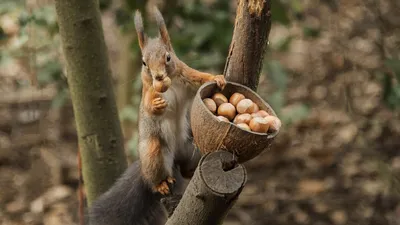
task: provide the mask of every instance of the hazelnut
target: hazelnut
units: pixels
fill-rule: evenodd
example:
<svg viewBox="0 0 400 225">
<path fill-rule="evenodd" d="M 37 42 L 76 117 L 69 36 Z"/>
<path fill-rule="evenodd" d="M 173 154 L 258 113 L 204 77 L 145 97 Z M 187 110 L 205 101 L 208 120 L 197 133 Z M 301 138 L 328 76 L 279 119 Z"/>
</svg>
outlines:
<svg viewBox="0 0 400 225">
<path fill-rule="evenodd" d="M 228 102 L 227 98 L 221 93 L 215 93 L 212 97 L 212 98 L 216 104 L 218 108 L 221 104 L 226 103 Z"/>
<path fill-rule="evenodd" d="M 269 129 L 272 131 L 276 131 L 280 129 L 281 125 L 281 120 L 278 118 L 274 116 L 268 116 L 264 118 L 267 122 L 269 125 Z"/>
<path fill-rule="evenodd" d="M 216 113 L 217 107 L 215 101 L 210 98 L 206 98 L 202 100 L 204 101 L 203 102 L 210 111 L 214 114 Z"/>
<path fill-rule="evenodd" d="M 237 93 L 235 93 L 230 97 L 229 102 L 230 103 L 236 107 L 239 101 L 243 100 L 244 98 L 245 100 L 245 96 L 243 94 L 239 93 L 235 92 Z"/>
<path fill-rule="evenodd" d="M 250 131 L 251 131 L 250 127 L 245 123 L 241 123 L 237 124 L 238 127 L 245 130 Z"/>
<path fill-rule="evenodd" d="M 226 117 L 229 121 L 233 120 L 236 115 L 236 111 L 234 106 L 230 103 L 222 103 L 218 108 L 218 115 Z"/>
<path fill-rule="evenodd" d="M 253 109 L 253 105 L 254 103 L 249 99 L 244 99 L 240 101 L 239 101 L 236 107 L 238 113 L 242 114 L 245 113 L 251 113 L 249 114 L 253 113 L 254 107 Z"/>
<path fill-rule="evenodd" d="M 250 121 L 249 126 L 250 127 L 252 131 L 261 133 L 265 133 L 267 132 L 269 128 L 269 124 L 267 120 L 265 118 L 259 117 L 255 117 Z"/>
<path fill-rule="evenodd" d="M 246 113 L 242 114 L 238 114 L 234 119 L 233 123 L 238 124 L 242 123 L 249 124 L 249 123 L 252 118 L 252 116 L 250 114 Z"/>
<path fill-rule="evenodd" d="M 264 110 L 260 110 L 256 112 L 251 114 L 252 117 L 265 117 L 270 115 Z"/>
<path fill-rule="evenodd" d="M 255 113 L 259 111 L 259 106 L 255 103 L 253 102 L 252 108 L 251 111 L 253 113 Z"/>
<path fill-rule="evenodd" d="M 153 83 L 153 88 L 158 92 L 162 92 L 160 93 L 166 92 L 171 85 L 172 82 L 170 78 L 169 77 L 165 77 L 162 81 L 154 80 Z"/>
<path fill-rule="evenodd" d="M 217 116 L 217 119 L 221 121 L 230 122 L 226 117 L 222 116 Z"/>
</svg>

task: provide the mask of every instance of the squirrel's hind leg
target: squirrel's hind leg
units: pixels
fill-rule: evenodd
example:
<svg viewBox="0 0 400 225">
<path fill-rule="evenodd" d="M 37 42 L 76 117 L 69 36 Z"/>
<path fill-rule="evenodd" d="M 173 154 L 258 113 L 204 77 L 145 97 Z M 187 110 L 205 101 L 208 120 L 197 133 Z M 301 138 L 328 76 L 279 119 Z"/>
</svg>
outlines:
<svg viewBox="0 0 400 225">
<path fill-rule="evenodd" d="M 167 156 L 170 153 L 165 149 L 161 143 L 161 141 L 158 137 L 150 136 L 145 143 L 145 146 L 140 146 L 140 150 L 141 168 L 144 179 L 149 183 L 152 188 L 154 192 L 158 192 L 162 194 L 162 195 L 166 195 L 170 193 L 169 184 L 174 184 L 176 180 L 175 179 L 172 174 L 173 161 L 173 157 Z"/>
</svg>

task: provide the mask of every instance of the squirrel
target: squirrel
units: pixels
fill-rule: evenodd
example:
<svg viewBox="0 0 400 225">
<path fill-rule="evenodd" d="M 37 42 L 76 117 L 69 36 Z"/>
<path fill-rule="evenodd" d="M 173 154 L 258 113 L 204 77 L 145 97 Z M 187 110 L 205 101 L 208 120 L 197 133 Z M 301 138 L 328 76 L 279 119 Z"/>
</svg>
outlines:
<svg viewBox="0 0 400 225">
<path fill-rule="evenodd" d="M 226 83 L 223 75 L 214 75 L 196 70 L 188 66 L 177 57 L 172 46 L 168 32 L 163 18 L 157 7 L 154 7 L 154 14 L 159 30 L 159 36 L 155 38 L 150 38 L 145 34 L 141 14 L 138 10 L 135 14 L 135 25 L 142 56 L 142 65 L 141 78 L 143 84 L 139 118 L 139 158 L 141 162 L 141 166 L 142 174 L 145 179 L 154 190 L 164 195 L 169 194 L 169 184 L 174 184 L 175 179 L 172 175 L 172 168 L 174 160 L 179 150 L 188 151 L 183 148 L 187 142 L 190 129 L 189 112 L 191 104 L 197 89 L 206 82 L 211 81 L 216 81 L 218 86 L 223 89 Z M 161 85 L 167 84 L 160 89 L 157 85 L 161 82 Z"/>
<path fill-rule="evenodd" d="M 139 45 L 142 55 L 142 68 L 141 72 L 142 88 L 142 97 L 139 108 L 139 143 L 138 147 L 139 159 L 131 165 L 109 190 L 93 202 L 89 210 L 89 219 L 92 225 L 164 224 L 168 214 L 159 200 L 172 193 L 183 193 L 185 188 L 183 184 L 184 178 L 190 179 L 193 175 L 202 154 L 197 151 L 193 143 L 193 137 L 190 126 L 190 110 L 193 99 L 199 87 L 204 83 L 215 81 L 221 90 L 225 87 L 226 81 L 223 75 L 215 75 L 199 71 L 190 67 L 179 59 L 175 53 L 162 15 L 155 5 L 153 12 L 160 34 L 152 39 L 145 34 L 141 12 L 136 9 L 134 21 Z"/>
</svg>

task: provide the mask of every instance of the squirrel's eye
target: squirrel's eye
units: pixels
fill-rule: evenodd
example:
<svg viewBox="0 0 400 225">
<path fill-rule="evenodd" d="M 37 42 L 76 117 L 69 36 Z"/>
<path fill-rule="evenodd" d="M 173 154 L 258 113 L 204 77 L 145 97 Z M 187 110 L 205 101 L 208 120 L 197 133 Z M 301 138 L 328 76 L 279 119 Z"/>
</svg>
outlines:
<svg viewBox="0 0 400 225">
<path fill-rule="evenodd" d="M 171 56 L 169 55 L 167 55 L 166 59 L 168 63 L 171 59 Z"/>
<path fill-rule="evenodd" d="M 143 60 L 142 62 L 143 66 L 146 66 L 146 64 Z"/>
</svg>

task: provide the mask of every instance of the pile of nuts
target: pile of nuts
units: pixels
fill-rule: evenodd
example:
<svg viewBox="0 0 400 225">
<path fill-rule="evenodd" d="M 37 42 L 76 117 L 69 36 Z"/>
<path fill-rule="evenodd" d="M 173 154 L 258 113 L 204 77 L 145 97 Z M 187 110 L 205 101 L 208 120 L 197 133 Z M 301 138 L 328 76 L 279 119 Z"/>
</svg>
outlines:
<svg viewBox="0 0 400 225">
<path fill-rule="evenodd" d="M 281 121 L 275 116 L 269 115 L 269 113 L 264 110 L 259 110 L 259 106 L 251 100 L 245 97 L 243 94 L 237 92 L 231 95 L 229 99 L 221 93 L 215 93 L 211 98 L 207 98 L 203 99 L 203 102 L 206 106 L 219 120 L 227 122 L 231 122 L 240 128 L 249 131 L 257 132 L 262 133 L 273 132 L 280 129 L 281 125 Z"/>
</svg>

